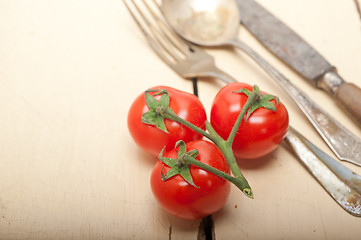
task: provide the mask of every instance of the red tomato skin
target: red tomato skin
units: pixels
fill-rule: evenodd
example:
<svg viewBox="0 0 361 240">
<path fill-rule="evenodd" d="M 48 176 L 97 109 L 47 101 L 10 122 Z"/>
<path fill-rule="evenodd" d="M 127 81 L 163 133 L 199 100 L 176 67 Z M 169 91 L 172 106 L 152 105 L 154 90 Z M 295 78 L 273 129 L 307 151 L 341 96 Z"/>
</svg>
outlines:
<svg viewBox="0 0 361 240">
<path fill-rule="evenodd" d="M 246 122 L 244 117 L 238 130 L 232 146 L 235 157 L 239 159 L 252 159 L 264 156 L 273 151 L 282 141 L 288 129 L 289 121 L 288 112 L 284 105 L 280 102 L 276 112 L 271 111 L 261 107 L 254 112 L 252 114 Z M 245 83 L 238 82 L 229 84 L 222 88 L 217 94 L 213 102 L 210 116 L 212 125 L 216 131 L 222 138 L 227 139 L 236 120 L 243 106 L 246 102 L 248 98 L 245 94 L 237 93 L 233 92 L 243 88 L 245 88 L 251 91 L 253 86 Z M 271 101 L 276 107 L 276 100 Z"/>
<path fill-rule="evenodd" d="M 192 186 L 188 183 L 179 174 L 165 181 L 161 180 L 161 170 L 165 174 L 170 168 L 158 160 L 151 174 L 150 183 L 152 191 L 156 199 L 165 210 L 171 214 L 184 219 L 193 220 L 202 218 L 212 214 L 220 210 L 224 205 L 229 197 L 230 189 L 230 182 L 193 165 L 190 166 L 190 171 L 194 182 L 199 188 Z M 197 140 L 186 143 L 187 151 L 197 149 L 199 153 L 197 160 L 209 165 L 229 174 L 230 171 L 227 163 L 222 153 L 213 143 L 203 140 Z M 176 158 L 177 154 L 174 150 L 164 153 L 164 157 Z"/>
<path fill-rule="evenodd" d="M 128 129 L 133 139 L 140 148 L 156 157 L 164 147 L 166 147 L 165 151 L 168 151 L 173 148 L 178 140 L 182 140 L 185 142 L 201 139 L 203 136 L 188 128 L 178 123 L 168 119 L 165 120 L 166 129 L 170 132 L 166 133 L 155 127 L 141 122 L 141 115 L 149 110 L 145 102 L 144 93 L 142 93 L 135 99 L 130 108 L 128 114 Z M 165 86 L 156 86 L 151 89 L 162 89 L 167 90 L 170 98 L 169 105 L 176 115 L 197 126 L 204 130 L 207 116 L 203 105 L 195 95 Z M 159 102 L 160 96 L 156 96 Z M 155 93 L 149 93 L 152 95 Z"/>
</svg>

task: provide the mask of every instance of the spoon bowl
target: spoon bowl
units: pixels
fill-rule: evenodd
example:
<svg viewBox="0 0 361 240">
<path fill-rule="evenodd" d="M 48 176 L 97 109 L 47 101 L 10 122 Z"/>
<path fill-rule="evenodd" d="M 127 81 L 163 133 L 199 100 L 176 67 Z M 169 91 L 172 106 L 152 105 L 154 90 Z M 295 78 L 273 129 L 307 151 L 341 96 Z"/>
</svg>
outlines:
<svg viewBox="0 0 361 240">
<path fill-rule="evenodd" d="M 236 2 L 232 0 L 163 0 L 162 5 L 162 11 L 169 23 L 178 34 L 189 41 L 199 45 L 208 46 L 234 45 L 234 42 L 238 33 L 240 17 Z"/>
</svg>

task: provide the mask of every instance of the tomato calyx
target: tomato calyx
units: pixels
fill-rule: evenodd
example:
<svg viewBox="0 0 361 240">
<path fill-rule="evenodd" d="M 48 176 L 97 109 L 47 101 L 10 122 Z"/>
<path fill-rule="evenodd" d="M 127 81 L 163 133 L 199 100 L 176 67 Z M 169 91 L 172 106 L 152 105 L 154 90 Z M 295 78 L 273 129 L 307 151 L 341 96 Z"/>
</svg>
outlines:
<svg viewBox="0 0 361 240">
<path fill-rule="evenodd" d="M 262 107 L 268 109 L 272 111 L 276 111 L 277 109 L 270 101 L 274 99 L 276 99 L 277 105 L 278 107 L 279 101 L 278 97 L 268 94 L 262 94 L 258 86 L 254 84 L 252 91 L 247 90 L 249 89 L 242 88 L 239 90 L 234 92 L 236 93 L 240 93 L 244 94 L 248 97 L 247 101 L 244 105 L 233 127 L 226 142 L 229 146 L 232 146 L 235 137 L 239 127 L 243 119 L 245 114 L 247 113 L 246 117 L 246 121 L 247 121 L 250 115 L 256 110 Z"/>
<path fill-rule="evenodd" d="M 176 143 L 175 147 L 175 151 L 178 152 L 177 157 L 176 159 L 169 158 L 163 157 L 164 147 L 162 150 L 159 155 L 159 160 L 163 163 L 169 166 L 170 168 L 164 176 L 163 172 L 163 168 L 161 172 L 161 177 L 163 181 L 165 181 L 177 175 L 178 175 L 182 176 L 184 180 L 194 187 L 199 188 L 199 187 L 195 185 L 192 177 L 190 171 L 190 163 L 189 163 L 184 160 L 187 156 L 191 158 L 192 158 L 196 161 L 195 159 L 198 155 L 198 151 L 195 149 L 188 152 L 187 151 L 186 146 L 184 141 L 181 140 Z"/>
<path fill-rule="evenodd" d="M 155 126 L 159 129 L 167 133 L 168 133 L 164 121 L 165 119 L 169 119 L 184 125 L 204 136 L 212 140 L 214 140 L 212 135 L 200 128 L 186 121 L 180 117 L 175 114 L 173 110 L 169 106 L 169 98 L 168 91 L 163 89 L 157 90 L 151 89 L 146 91 L 145 92 L 145 100 L 148 107 L 149 111 L 144 113 L 142 116 L 142 122 L 151 125 Z M 158 96 L 156 95 L 162 95 L 159 102 L 154 96 Z M 153 96 L 149 94 L 149 92 L 157 92 Z"/>
<path fill-rule="evenodd" d="M 253 112 L 259 108 L 263 107 L 264 108 L 275 112 L 276 111 L 279 104 L 279 98 L 273 95 L 269 94 L 262 94 L 258 86 L 254 85 L 252 92 L 245 88 L 243 88 L 237 91 L 233 91 L 236 93 L 240 93 L 244 94 L 248 97 L 250 97 L 253 93 L 254 97 L 253 101 L 248 108 L 246 119 L 247 120 Z M 269 101 L 273 100 L 274 98 L 276 101 L 276 106 L 272 103 Z"/>
<path fill-rule="evenodd" d="M 159 160 L 170 168 L 164 176 L 163 170 L 162 168 L 161 175 L 162 181 L 165 181 L 177 175 L 181 175 L 186 182 L 195 187 L 199 188 L 194 182 L 189 169 L 191 165 L 196 166 L 211 173 L 231 182 L 246 195 L 251 198 L 253 198 L 253 193 L 247 182 L 245 183 L 244 179 L 238 176 L 234 177 L 226 173 L 208 165 L 197 160 L 196 158 L 199 154 L 197 149 L 194 149 L 187 152 L 186 145 L 184 141 L 181 140 L 176 143 L 175 149 L 178 153 L 176 159 L 163 157 L 164 148 L 159 155 Z"/>
<path fill-rule="evenodd" d="M 166 127 L 164 122 L 165 118 L 163 113 L 165 108 L 166 109 L 172 112 L 172 111 L 169 107 L 169 96 L 168 91 L 164 90 L 157 90 L 152 89 L 145 91 L 145 100 L 149 110 L 142 115 L 141 120 L 143 123 L 156 126 L 159 129 L 167 133 L 168 133 L 168 131 Z M 154 97 L 161 94 L 160 101 L 159 101 Z M 157 92 L 153 95 L 149 94 L 149 92 Z"/>
</svg>

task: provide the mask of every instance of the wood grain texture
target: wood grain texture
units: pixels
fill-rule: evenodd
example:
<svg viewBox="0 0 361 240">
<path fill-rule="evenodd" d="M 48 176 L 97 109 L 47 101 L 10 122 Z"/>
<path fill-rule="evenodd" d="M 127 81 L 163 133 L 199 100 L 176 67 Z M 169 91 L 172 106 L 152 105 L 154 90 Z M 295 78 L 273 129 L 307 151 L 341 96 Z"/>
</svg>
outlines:
<svg viewBox="0 0 361 240">
<path fill-rule="evenodd" d="M 121 1 L 92 1 L 0 0 L 0 239 L 170 239 L 196 239 L 200 221 L 186 221 L 172 217 L 161 209 L 153 197 L 149 185 L 149 177 L 156 159 L 142 152 L 133 142 L 127 130 L 127 112 L 133 99 L 148 87 L 166 84 L 192 93 L 192 82 L 180 78 L 153 53 Z M 307 172 L 290 152 L 284 144 L 273 153 L 253 162 L 240 164 L 255 193 L 255 200 L 247 199 L 234 188 L 224 209 L 214 215 L 215 234 L 218 239 L 357 239 L 361 234 L 361 219 L 350 216 L 337 205 Z M 340 74 L 348 81 L 361 86 L 361 23 L 354 2 L 333 0 L 259 0 L 263 4 L 303 36 L 337 67 Z M 288 96 L 255 64 L 239 51 L 207 49 L 215 57 L 218 66 L 243 81 L 258 85 L 264 90 L 278 95 L 289 109 L 291 123 L 327 153 L 332 154 Z M 243 28 L 238 35 L 305 91 L 361 138 L 361 131 L 326 94 L 312 87 L 268 52 Z M 200 97 L 209 112 L 212 100 L 222 83 L 215 81 L 200 81 L 198 88 Z M 354 172 L 361 174 L 360 168 L 347 164 Z"/>
</svg>

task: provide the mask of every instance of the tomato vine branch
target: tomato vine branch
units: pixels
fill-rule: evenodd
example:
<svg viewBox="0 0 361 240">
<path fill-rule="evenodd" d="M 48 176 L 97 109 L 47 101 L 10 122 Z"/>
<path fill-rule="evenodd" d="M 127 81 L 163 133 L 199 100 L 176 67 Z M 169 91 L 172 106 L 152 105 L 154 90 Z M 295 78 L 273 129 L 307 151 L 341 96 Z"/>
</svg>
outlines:
<svg viewBox="0 0 361 240">
<path fill-rule="evenodd" d="M 201 162 L 188 155 L 184 155 L 183 157 L 184 161 L 190 164 L 194 165 L 203 169 L 218 176 L 227 180 L 234 184 L 234 185 L 247 195 L 248 197 L 253 198 L 253 194 L 250 191 L 249 185 L 242 179 L 234 177 L 228 174 L 208 165 Z"/>
<path fill-rule="evenodd" d="M 164 180 L 178 174 L 182 175 L 191 185 L 195 186 L 189 172 L 189 164 L 192 164 L 228 180 L 237 186 L 244 194 L 250 198 L 253 198 L 253 193 L 246 179 L 243 175 L 237 163 L 232 149 L 232 145 L 240 125 L 246 114 L 246 122 L 250 115 L 257 109 L 262 107 L 276 112 L 276 107 L 269 101 L 276 98 L 277 104 L 278 106 L 278 98 L 268 94 L 263 95 L 256 84 L 253 88 L 252 92 L 246 89 L 241 89 L 235 92 L 247 95 L 248 97 L 247 101 L 240 112 L 228 138 L 225 140 L 215 131 L 210 123 L 206 121 L 206 131 L 183 119 L 175 114 L 169 106 L 169 97 L 166 90 L 151 90 L 158 92 L 153 95 L 161 95 L 161 98 L 159 102 L 154 97 L 149 94 L 150 90 L 145 92 L 145 96 L 147 104 L 150 110 L 143 115 L 142 118 L 144 123 L 151 124 L 156 126 L 163 131 L 167 132 L 164 121 L 164 119 L 169 119 L 179 123 L 187 127 L 211 140 L 221 151 L 225 157 L 234 177 L 230 175 L 196 160 L 194 155 L 187 153 L 183 148 L 184 142 L 178 142 L 175 147 L 179 144 L 181 149 L 176 160 L 163 158 L 163 150 L 158 158 L 172 168 L 165 176 L 161 175 Z M 182 161 L 186 162 L 184 171 L 179 165 L 180 161 L 184 165 Z"/>
</svg>

